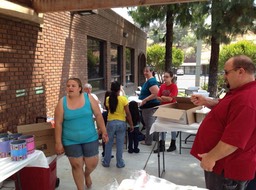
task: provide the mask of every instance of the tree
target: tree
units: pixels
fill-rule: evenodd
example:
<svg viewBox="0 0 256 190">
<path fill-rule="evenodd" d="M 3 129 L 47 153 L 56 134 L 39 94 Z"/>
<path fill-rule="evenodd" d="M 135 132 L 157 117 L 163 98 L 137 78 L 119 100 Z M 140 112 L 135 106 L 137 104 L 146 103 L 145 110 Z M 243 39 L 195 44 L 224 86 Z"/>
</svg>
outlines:
<svg viewBox="0 0 256 190">
<path fill-rule="evenodd" d="M 208 90 L 211 96 L 215 97 L 217 92 L 217 81 L 218 65 L 220 46 L 221 43 L 227 44 L 231 41 L 232 37 L 238 34 L 245 34 L 247 31 L 255 29 L 255 25 L 252 23 L 255 19 L 256 12 L 255 7 L 254 0 L 241 0 L 237 1 L 223 0 L 212 0 L 212 1 L 196 3 L 198 4 L 194 8 L 193 13 L 194 18 L 199 18 L 198 15 L 207 15 L 211 16 L 211 23 L 205 23 L 199 22 L 196 27 L 198 29 L 196 30 L 198 39 L 202 39 L 207 38 L 211 45 L 211 53 L 209 69 L 209 79 Z"/>
<path fill-rule="evenodd" d="M 219 61 L 219 69 L 222 70 L 223 70 L 225 62 L 231 57 L 238 55 L 245 55 L 251 58 L 256 65 L 256 44 L 250 41 L 243 40 L 236 43 L 224 46 L 222 48 L 220 52 Z"/>
<path fill-rule="evenodd" d="M 132 9 L 127 12 L 132 16 L 132 17 L 136 23 L 139 23 L 140 27 L 144 28 L 155 22 L 166 22 L 166 31 L 164 41 L 165 39 L 165 49 L 166 47 L 165 56 L 165 70 L 168 70 L 172 68 L 172 56 L 173 38 L 174 30 L 173 32 L 174 24 L 179 24 L 183 27 L 189 25 L 192 15 L 191 17 L 191 13 L 189 10 L 190 4 L 188 3 L 183 3 L 181 4 L 164 5 L 154 6 L 145 6 L 137 7 L 136 9 Z"/>
<path fill-rule="evenodd" d="M 157 73 L 159 79 L 161 84 L 163 82 L 163 78 L 162 77 L 164 73 L 166 70 L 164 66 L 164 60 L 165 50 L 166 52 L 165 47 L 160 44 L 155 44 L 153 45 L 148 47 L 147 50 L 147 62 L 148 62 L 150 66 L 154 67 L 154 69 Z M 178 68 L 183 62 L 184 60 L 184 54 L 182 50 L 177 48 L 174 48 L 173 46 L 172 51 L 173 53 L 172 60 L 174 67 Z"/>
</svg>

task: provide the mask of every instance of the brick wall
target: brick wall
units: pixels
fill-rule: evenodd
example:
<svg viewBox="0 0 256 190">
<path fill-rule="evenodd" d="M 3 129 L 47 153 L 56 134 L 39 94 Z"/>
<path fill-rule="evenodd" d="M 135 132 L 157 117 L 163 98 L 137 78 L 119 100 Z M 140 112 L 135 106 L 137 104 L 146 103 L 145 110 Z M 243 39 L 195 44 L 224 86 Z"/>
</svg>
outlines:
<svg viewBox="0 0 256 190">
<path fill-rule="evenodd" d="M 76 14 L 72 16 L 69 12 L 51 13 L 44 15 L 44 21 L 43 32 L 44 40 L 45 70 L 46 74 L 45 78 L 46 84 L 46 103 L 48 110 L 48 116 L 53 116 L 55 107 L 58 101 L 65 93 L 65 84 L 68 78 L 72 76 L 78 77 L 82 80 L 83 84 L 87 82 L 88 78 L 87 71 L 87 36 L 93 37 L 102 40 L 106 42 L 105 48 L 107 54 L 105 55 L 106 61 L 105 65 L 106 89 L 110 89 L 110 50 L 111 42 L 123 46 L 124 51 L 126 46 L 135 50 L 135 83 L 132 85 L 125 85 L 128 92 L 133 92 L 137 86 L 138 77 L 138 55 L 142 52 L 146 54 L 146 34 L 132 24 L 121 17 L 111 10 L 99 10 L 99 14 L 82 16 Z M 95 92 L 103 103 L 104 91 Z M 123 32 L 127 32 L 129 34 L 128 38 L 123 38 Z M 123 68 L 125 68 L 125 57 L 124 59 Z M 123 76 L 123 81 L 125 81 L 125 76 Z"/>
<path fill-rule="evenodd" d="M 35 87 L 44 87 L 44 77 L 43 56 L 42 36 L 39 26 L 32 23 L 27 23 L 23 21 L 15 19 L 15 20 L 3 18 L 0 17 L 0 92 L 0 131 L 7 131 L 16 132 L 16 126 L 20 124 L 31 123 L 35 122 L 36 117 L 40 115 L 45 115 L 46 111 L 45 104 L 45 98 L 44 94 L 36 94 Z M 22 95 L 24 93 L 27 95 L 18 97 L 18 95 Z M 20 90 L 18 94 L 16 92 Z"/>
<path fill-rule="evenodd" d="M 16 132 L 17 125 L 35 123 L 38 116 L 48 116 L 53 117 L 55 107 L 58 101 L 65 93 L 65 84 L 68 78 L 73 76 L 78 77 L 82 80 L 83 84 L 88 81 L 87 70 L 87 35 L 105 41 L 106 57 L 105 65 L 106 89 L 110 88 L 110 50 L 111 42 L 123 46 L 124 51 L 126 47 L 135 49 L 135 83 L 126 85 L 127 91 L 133 91 L 137 87 L 138 75 L 138 54 L 146 52 L 146 34 L 132 24 L 122 18 L 114 12 L 110 10 L 99 10 L 99 14 L 95 15 L 80 16 L 78 15 L 71 16 L 70 12 L 48 13 L 44 15 L 44 24 L 40 26 L 34 23 L 8 17 L 0 17 L 0 117 L 0 132 L 7 131 Z M 103 102 L 104 91 L 95 92 Z M 123 31 L 129 34 L 128 38 L 123 38 Z M 27 95 L 18 97 L 17 96 L 23 93 Z M 125 56 L 123 66 L 125 69 Z M 125 75 L 122 80 L 125 81 Z M 35 91 L 36 87 L 39 91 Z M 20 90 L 18 94 L 16 90 Z"/>
</svg>

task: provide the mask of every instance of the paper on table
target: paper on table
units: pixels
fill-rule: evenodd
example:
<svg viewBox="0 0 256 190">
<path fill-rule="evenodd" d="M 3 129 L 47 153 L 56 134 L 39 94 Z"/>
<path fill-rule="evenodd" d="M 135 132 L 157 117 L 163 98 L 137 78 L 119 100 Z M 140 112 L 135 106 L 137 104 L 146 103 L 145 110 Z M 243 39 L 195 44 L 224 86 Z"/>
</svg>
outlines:
<svg viewBox="0 0 256 190">
<path fill-rule="evenodd" d="M 128 99 L 129 103 L 130 101 L 134 101 L 138 103 L 141 103 L 143 101 L 139 99 L 138 96 L 132 96 L 128 97 Z"/>
<path fill-rule="evenodd" d="M 157 189 L 166 190 L 205 190 L 207 189 L 201 188 L 196 187 L 198 186 L 188 186 L 176 185 L 176 184 L 161 178 L 156 177 L 152 175 L 148 175 L 144 170 L 138 172 L 140 175 L 130 177 L 134 179 L 124 179 L 121 183 L 117 189 L 118 190 L 153 190 Z"/>
<path fill-rule="evenodd" d="M 205 114 L 210 112 L 212 110 L 206 107 L 203 107 L 202 109 L 194 111 L 197 113 L 201 113 Z"/>
</svg>

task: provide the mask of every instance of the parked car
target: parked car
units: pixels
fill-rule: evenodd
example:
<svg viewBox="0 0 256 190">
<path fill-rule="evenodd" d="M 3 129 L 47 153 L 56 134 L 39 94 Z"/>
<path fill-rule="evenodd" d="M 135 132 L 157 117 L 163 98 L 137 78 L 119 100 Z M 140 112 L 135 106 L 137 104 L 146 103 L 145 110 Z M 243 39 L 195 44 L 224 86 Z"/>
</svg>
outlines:
<svg viewBox="0 0 256 190">
<path fill-rule="evenodd" d="M 177 69 L 177 70 L 176 74 L 179 75 L 184 75 L 184 70 L 182 69 Z"/>
</svg>

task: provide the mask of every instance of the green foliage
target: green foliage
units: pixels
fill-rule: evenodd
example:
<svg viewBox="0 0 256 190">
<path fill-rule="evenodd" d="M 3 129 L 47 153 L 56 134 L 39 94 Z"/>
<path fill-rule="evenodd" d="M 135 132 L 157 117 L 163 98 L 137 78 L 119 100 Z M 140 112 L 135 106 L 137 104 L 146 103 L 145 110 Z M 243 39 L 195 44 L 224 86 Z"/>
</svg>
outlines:
<svg viewBox="0 0 256 190">
<path fill-rule="evenodd" d="M 217 84 L 217 88 L 219 92 L 221 89 L 226 87 L 225 78 L 224 80 L 224 75 L 223 74 L 219 74 L 218 77 Z"/>
<path fill-rule="evenodd" d="M 178 97 L 186 97 L 187 95 L 183 92 L 178 92 Z"/>
<path fill-rule="evenodd" d="M 233 36 L 240 34 L 244 34 L 250 30 L 252 31 L 255 30 L 255 26 L 254 22 L 256 17 L 256 10 L 254 0 L 241 0 L 237 1 L 223 0 L 214 0 L 210 1 L 202 2 L 197 3 L 197 6 L 194 6 L 192 10 L 194 17 L 199 19 L 199 22 L 193 22 L 195 26 L 198 39 L 206 39 L 211 45 L 211 52 L 209 76 L 209 82 L 208 91 L 210 92 L 210 96 L 215 96 L 217 89 L 217 78 L 218 80 L 217 71 L 218 73 L 219 48 L 222 43 L 226 44 L 230 43 Z M 202 22 L 202 19 L 200 19 L 200 14 L 204 18 L 211 17 L 211 22 Z"/>
<path fill-rule="evenodd" d="M 184 61 L 184 53 L 181 49 L 177 48 L 174 48 L 173 46 L 172 50 L 172 54 L 173 54 L 172 58 L 172 62 L 173 66 L 177 68 L 181 66 Z"/>
<path fill-rule="evenodd" d="M 207 38 L 209 43 L 213 35 L 216 38 L 218 43 L 222 43 L 226 44 L 229 43 L 233 36 L 239 34 L 243 34 L 250 30 L 255 30 L 255 26 L 253 23 L 254 19 L 255 21 L 256 11 L 254 3 L 254 0 L 231 1 L 229 0 L 214 0 L 212 1 L 195 3 L 193 9 L 192 8 L 193 14 L 193 21 L 199 21 L 197 22 L 193 22 L 195 26 L 196 30 L 197 37 L 201 39 Z M 210 18 L 208 17 L 211 16 L 211 22 L 205 22 L 206 18 Z M 204 19 L 199 19 L 201 14 Z"/>
<path fill-rule="evenodd" d="M 155 44 L 153 45 L 148 47 L 147 50 L 147 62 L 156 69 L 159 70 L 164 70 L 164 59 L 165 51 L 165 47 L 159 44 Z"/>
<path fill-rule="evenodd" d="M 91 67 L 95 67 L 95 66 L 98 61 L 98 57 L 93 55 L 93 54 L 92 50 L 88 50 L 87 52 L 88 66 Z"/>
<path fill-rule="evenodd" d="M 256 44 L 252 42 L 244 40 L 236 43 L 224 46 L 222 48 L 220 52 L 219 59 L 219 69 L 220 71 L 223 70 L 225 62 L 230 58 L 233 56 L 238 55 L 246 55 L 252 59 L 255 64 L 256 62 Z"/>
<path fill-rule="evenodd" d="M 244 40 L 236 43 L 223 46 L 220 52 L 219 59 L 219 71 L 221 71 L 224 69 L 224 65 L 227 60 L 232 57 L 238 55 L 246 55 L 252 59 L 255 64 L 256 64 L 256 44 L 252 42 Z M 217 86 L 218 91 L 219 91 L 226 86 L 224 77 L 223 73 L 221 73 L 218 75 Z"/>
<path fill-rule="evenodd" d="M 201 87 L 202 90 L 208 90 L 208 84 L 206 83 L 204 83 Z"/>
<path fill-rule="evenodd" d="M 138 23 L 140 27 L 145 28 L 157 22 L 161 23 L 161 22 L 165 21 L 165 25 L 166 27 L 164 31 L 162 27 L 157 28 L 153 31 L 149 31 L 147 32 L 153 36 L 154 41 L 158 41 L 165 40 L 166 45 L 165 48 L 166 48 L 165 61 L 164 65 L 167 70 L 173 66 L 172 61 L 172 49 L 174 37 L 173 27 L 175 24 L 183 27 L 188 26 L 192 18 L 190 9 L 191 5 L 190 3 L 182 3 L 180 4 L 161 5 L 153 6 L 140 6 L 136 8 L 131 8 L 128 12 L 130 16 L 134 19 L 135 23 Z M 162 24 L 158 26 L 163 26 L 163 24 Z M 165 31 L 165 33 L 162 32 Z"/>
<path fill-rule="evenodd" d="M 166 51 L 164 46 L 160 44 L 156 44 L 149 46 L 147 49 L 147 61 L 148 65 L 153 66 L 158 75 L 158 77 L 160 80 L 161 83 L 162 81 L 162 76 L 165 71 L 165 51 Z M 173 65 L 177 68 L 183 63 L 184 59 L 184 54 L 182 50 L 174 47 L 173 46 L 172 51 L 173 54 L 172 59 Z"/>
<path fill-rule="evenodd" d="M 144 28 L 149 26 L 151 22 L 158 21 L 160 22 L 165 20 L 166 12 L 166 6 L 138 6 L 140 7 L 132 8 L 128 11 L 128 14 L 132 17 L 134 21 L 140 25 L 140 27 Z"/>
<path fill-rule="evenodd" d="M 165 47 L 159 44 L 155 44 L 153 45 L 148 47 L 147 50 L 147 61 L 148 65 L 153 66 L 155 71 L 157 72 L 158 77 L 160 81 L 158 82 L 162 83 L 163 81 L 162 77 L 164 69 L 164 63 L 165 51 Z"/>
<path fill-rule="evenodd" d="M 147 48 L 147 62 L 156 69 L 159 70 L 164 71 L 164 63 L 165 47 L 159 44 L 155 44 L 150 46 Z M 172 61 L 175 67 L 178 68 L 183 63 L 184 59 L 184 52 L 180 49 L 173 47 L 172 50 L 173 54 L 172 59 L 173 59 Z"/>
</svg>

